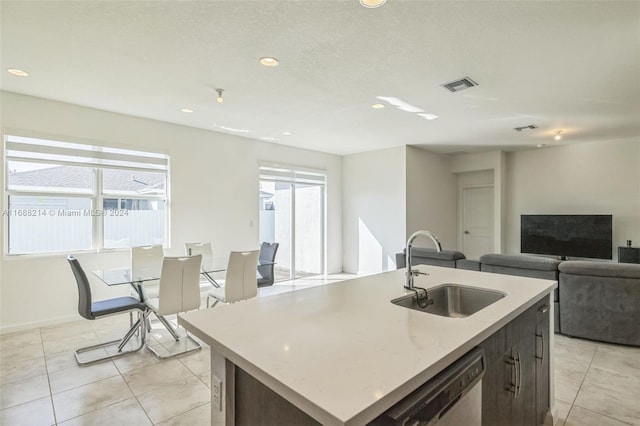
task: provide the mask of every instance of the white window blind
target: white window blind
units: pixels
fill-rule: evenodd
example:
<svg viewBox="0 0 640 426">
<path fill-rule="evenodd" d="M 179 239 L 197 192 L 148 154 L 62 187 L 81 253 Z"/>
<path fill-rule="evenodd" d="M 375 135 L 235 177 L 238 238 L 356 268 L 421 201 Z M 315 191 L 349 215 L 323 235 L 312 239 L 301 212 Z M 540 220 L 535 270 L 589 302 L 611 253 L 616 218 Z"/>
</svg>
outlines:
<svg viewBox="0 0 640 426">
<path fill-rule="evenodd" d="M 282 166 L 260 165 L 259 170 L 260 176 L 260 180 L 265 181 L 288 183 L 297 183 L 321 185 L 326 185 L 326 171 L 307 169 L 303 169 L 292 166 Z"/>
<path fill-rule="evenodd" d="M 6 140 L 6 160 L 13 161 L 35 163 L 52 163 L 63 165 L 148 171 L 168 171 L 168 156 L 164 154 L 131 150 L 126 150 L 108 147 L 39 139 L 7 135 Z"/>
</svg>

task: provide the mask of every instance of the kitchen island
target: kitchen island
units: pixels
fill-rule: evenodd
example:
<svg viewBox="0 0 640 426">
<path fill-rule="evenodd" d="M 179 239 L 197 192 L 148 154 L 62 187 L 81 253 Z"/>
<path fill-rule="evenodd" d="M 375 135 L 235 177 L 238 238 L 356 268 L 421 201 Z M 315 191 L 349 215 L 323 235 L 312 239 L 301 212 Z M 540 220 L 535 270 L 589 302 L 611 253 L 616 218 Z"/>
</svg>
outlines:
<svg viewBox="0 0 640 426">
<path fill-rule="evenodd" d="M 431 288 L 447 282 L 504 292 L 507 296 L 466 318 L 449 318 L 417 311 L 392 304 L 390 300 L 403 295 L 404 269 L 273 296 L 260 298 L 181 315 L 179 323 L 211 347 L 212 397 L 212 424 L 236 424 L 236 380 L 240 377 L 244 384 L 252 380 L 295 408 L 300 416 L 328 425 L 360 425 L 368 423 L 473 348 L 481 344 L 541 302 L 550 310 L 549 295 L 557 284 L 553 281 L 420 265 L 417 269 L 430 275 L 416 277 L 416 286 Z M 256 401 L 254 414 L 259 418 L 261 407 Z M 552 342 L 551 336 L 544 349 L 549 353 Z"/>
</svg>

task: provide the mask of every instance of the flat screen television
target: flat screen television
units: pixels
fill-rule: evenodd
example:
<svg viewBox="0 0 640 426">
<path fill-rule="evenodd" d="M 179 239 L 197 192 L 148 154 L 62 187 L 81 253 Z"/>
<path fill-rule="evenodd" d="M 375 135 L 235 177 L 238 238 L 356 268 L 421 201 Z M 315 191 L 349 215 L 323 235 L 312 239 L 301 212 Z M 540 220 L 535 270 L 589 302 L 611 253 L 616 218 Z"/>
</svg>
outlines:
<svg viewBox="0 0 640 426">
<path fill-rule="evenodd" d="M 573 257 L 603 259 L 612 259 L 612 215 L 521 215 L 521 253 L 539 254 L 565 257 Z"/>
</svg>

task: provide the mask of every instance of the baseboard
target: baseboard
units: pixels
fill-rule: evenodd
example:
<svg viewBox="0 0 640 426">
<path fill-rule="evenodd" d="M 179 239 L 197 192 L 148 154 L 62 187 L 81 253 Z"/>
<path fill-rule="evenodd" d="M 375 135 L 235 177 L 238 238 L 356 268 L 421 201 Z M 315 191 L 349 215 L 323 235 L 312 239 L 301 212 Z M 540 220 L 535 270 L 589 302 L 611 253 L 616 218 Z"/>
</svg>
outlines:
<svg viewBox="0 0 640 426">
<path fill-rule="evenodd" d="M 79 315 L 75 314 L 76 315 L 70 315 L 59 317 L 52 319 L 29 322 L 22 323 L 8 326 L 0 326 L 0 335 L 23 331 L 36 328 L 51 326 L 73 321 L 76 321 L 80 319 Z"/>
</svg>

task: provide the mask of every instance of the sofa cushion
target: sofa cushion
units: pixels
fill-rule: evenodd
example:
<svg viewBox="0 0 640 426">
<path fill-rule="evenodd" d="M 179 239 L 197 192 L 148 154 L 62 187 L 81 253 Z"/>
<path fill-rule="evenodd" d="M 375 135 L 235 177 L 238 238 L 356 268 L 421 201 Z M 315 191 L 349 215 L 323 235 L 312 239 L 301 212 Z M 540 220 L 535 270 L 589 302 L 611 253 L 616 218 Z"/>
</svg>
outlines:
<svg viewBox="0 0 640 426">
<path fill-rule="evenodd" d="M 480 262 L 475 260 L 465 259 L 459 259 L 457 260 L 456 261 L 456 268 L 460 269 L 469 270 L 480 271 Z"/>
<path fill-rule="evenodd" d="M 494 254 L 485 254 L 480 257 L 481 271 L 485 272 L 520 276 L 534 278 L 545 279 L 558 281 L 558 265 L 560 261 L 550 258 L 536 256 L 522 255 Z M 559 292 L 557 286 L 554 292 L 554 301 L 559 301 Z"/>
<path fill-rule="evenodd" d="M 603 277 L 608 277 L 640 279 L 640 264 L 612 263 L 592 261 L 565 261 L 560 264 L 559 269 L 561 273 L 577 275 L 585 275 Z"/>
<path fill-rule="evenodd" d="M 455 261 L 461 259 L 465 259 L 465 256 L 462 252 L 454 250 L 443 250 L 439 252 L 434 248 L 412 247 L 412 257 L 423 257 L 441 260 L 450 261 Z M 405 253 L 406 255 L 406 248 Z"/>
<path fill-rule="evenodd" d="M 480 257 L 480 263 L 483 264 L 501 266 L 515 268 L 530 269 L 546 271 L 556 271 L 561 262 L 555 259 L 544 257 L 524 255 L 492 254 L 485 254 Z"/>
<path fill-rule="evenodd" d="M 412 247 L 412 265 L 424 264 L 428 265 L 455 268 L 457 260 L 465 258 L 464 254 L 458 251 L 452 250 L 443 250 L 439 252 L 434 248 Z M 401 268 L 406 266 L 406 249 L 401 253 L 396 253 L 396 268 Z"/>
</svg>

